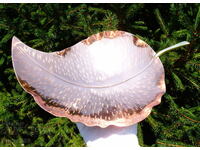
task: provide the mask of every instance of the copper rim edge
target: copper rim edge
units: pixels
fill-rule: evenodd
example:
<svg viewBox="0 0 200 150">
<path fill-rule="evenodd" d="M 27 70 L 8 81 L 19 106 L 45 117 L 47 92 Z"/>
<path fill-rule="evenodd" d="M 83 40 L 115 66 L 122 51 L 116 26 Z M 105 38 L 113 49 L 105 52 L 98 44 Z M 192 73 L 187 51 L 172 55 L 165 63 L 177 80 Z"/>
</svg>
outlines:
<svg viewBox="0 0 200 150">
<path fill-rule="evenodd" d="M 17 75 L 17 78 L 19 82 L 25 91 L 31 94 L 38 105 L 48 112 L 56 116 L 61 117 L 66 117 L 72 121 L 73 122 L 79 122 L 83 123 L 88 126 L 100 126 L 101 128 L 105 128 L 108 126 L 113 125 L 121 127 L 129 126 L 137 123 L 143 120 L 150 114 L 153 107 L 159 104 L 160 104 L 162 95 L 164 94 L 164 92 L 157 94 L 153 101 L 149 104 L 144 107 L 141 111 L 133 113 L 133 115 L 127 117 L 122 119 L 122 118 L 117 119 L 109 121 L 96 118 L 90 118 L 89 116 L 85 116 L 71 115 L 65 110 L 62 109 L 64 108 L 58 108 L 47 105 L 41 96 L 33 89 L 28 87 L 27 83 L 23 83 L 23 82 Z M 163 81 L 164 76 L 162 76 L 158 83 L 158 86 L 165 91 L 165 85 Z"/>
</svg>

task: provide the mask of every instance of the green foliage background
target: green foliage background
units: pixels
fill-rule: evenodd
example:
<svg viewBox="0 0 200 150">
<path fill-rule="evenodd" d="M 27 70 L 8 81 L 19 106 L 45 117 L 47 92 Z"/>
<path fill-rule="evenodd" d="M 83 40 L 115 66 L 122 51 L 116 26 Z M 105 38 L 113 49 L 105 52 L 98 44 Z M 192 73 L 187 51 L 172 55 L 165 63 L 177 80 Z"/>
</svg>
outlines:
<svg viewBox="0 0 200 150">
<path fill-rule="evenodd" d="M 57 118 L 44 111 L 36 104 L 31 96 L 22 90 L 15 77 L 12 66 L 11 57 L 11 38 L 15 35 L 28 45 L 34 48 L 44 51 L 58 51 L 70 46 L 91 35 L 100 31 L 117 29 L 133 33 L 140 37 L 150 45 L 156 51 L 160 50 L 184 40 L 190 41 L 190 45 L 160 56 L 165 68 L 167 92 L 162 99 L 162 103 L 154 108 L 150 116 L 139 124 L 138 129 L 139 142 L 141 146 L 200 146 L 200 89 L 199 85 L 200 73 L 200 4 L 0 4 L 0 146 L 85 146 L 85 145 L 74 123 L 65 118 Z"/>
</svg>

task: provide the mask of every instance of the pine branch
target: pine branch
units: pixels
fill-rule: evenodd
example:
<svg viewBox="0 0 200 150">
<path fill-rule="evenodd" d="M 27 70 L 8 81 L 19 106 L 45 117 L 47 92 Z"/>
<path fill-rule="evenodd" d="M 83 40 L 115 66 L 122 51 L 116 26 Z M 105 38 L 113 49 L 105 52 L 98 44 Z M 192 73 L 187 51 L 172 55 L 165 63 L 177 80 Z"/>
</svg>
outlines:
<svg viewBox="0 0 200 150">
<path fill-rule="evenodd" d="M 194 30 L 197 30 L 199 26 L 200 20 L 200 7 L 199 7 L 196 17 L 194 26 Z"/>
<path fill-rule="evenodd" d="M 169 33 L 167 28 L 164 22 L 164 21 L 161 16 L 159 9 L 155 9 L 155 11 L 154 11 L 159 24 L 162 30 L 165 34 L 167 37 Z"/>
<path fill-rule="evenodd" d="M 200 121 L 199 120 L 195 120 L 189 117 L 184 114 L 182 114 L 177 108 L 176 110 L 180 115 L 189 120 L 195 123 L 200 123 Z"/>
<path fill-rule="evenodd" d="M 158 144 L 160 144 L 164 146 L 165 148 L 165 146 L 170 147 L 185 147 L 186 145 L 182 145 L 176 144 L 171 144 L 174 142 L 170 141 L 165 141 L 167 140 L 163 141 L 159 140 L 155 142 Z M 188 145 L 187 146 L 191 147 L 189 146 L 191 145 Z"/>
</svg>

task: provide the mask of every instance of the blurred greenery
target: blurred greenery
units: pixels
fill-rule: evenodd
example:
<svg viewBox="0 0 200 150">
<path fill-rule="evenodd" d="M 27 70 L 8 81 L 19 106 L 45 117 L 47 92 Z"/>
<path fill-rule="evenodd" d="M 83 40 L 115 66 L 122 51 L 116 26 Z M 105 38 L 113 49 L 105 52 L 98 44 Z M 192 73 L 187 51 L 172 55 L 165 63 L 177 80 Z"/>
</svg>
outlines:
<svg viewBox="0 0 200 150">
<path fill-rule="evenodd" d="M 150 116 L 139 124 L 138 129 L 138 135 L 140 146 L 200 146 L 200 89 L 199 85 L 200 63 L 200 4 L 0 4 L 0 146 L 85 146 L 83 141 L 76 126 L 66 118 L 59 118 L 51 115 L 40 108 L 35 102 L 32 97 L 23 90 L 18 83 L 14 74 L 11 59 L 11 38 L 15 35 L 28 45 L 43 51 L 58 51 L 70 46 L 91 35 L 106 30 L 113 30 L 117 29 L 132 33 L 140 37 L 150 45 L 156 51 L 160 50 L 184 40 L 190 41 L 191 45 L 177 49 L 179 50 L 169 52 L 161 57 L 163 63 L 165 68 L 167 92 L 162 99 L 162 103 L 154 108 Z"/>
</svg>

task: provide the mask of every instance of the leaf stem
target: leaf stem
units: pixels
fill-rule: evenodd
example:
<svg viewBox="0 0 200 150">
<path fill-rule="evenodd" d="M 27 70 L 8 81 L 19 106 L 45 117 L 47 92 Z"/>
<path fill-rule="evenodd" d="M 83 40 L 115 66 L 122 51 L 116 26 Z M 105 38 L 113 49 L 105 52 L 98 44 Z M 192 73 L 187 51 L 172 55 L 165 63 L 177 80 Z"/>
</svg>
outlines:
<svg viewBox="0 0 200 150">
<path fill-rule="evenodd" d="M 185 41 L 179 43 L 164 49 L 158 52 L 155 56 L 156 57 L 158 57 L 167 52 L 174 49 L 184 46 L 190 44 L 189 42 Z"/>
</svg>

